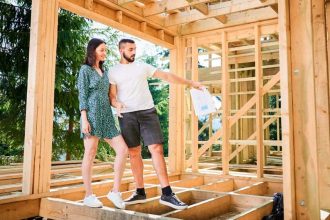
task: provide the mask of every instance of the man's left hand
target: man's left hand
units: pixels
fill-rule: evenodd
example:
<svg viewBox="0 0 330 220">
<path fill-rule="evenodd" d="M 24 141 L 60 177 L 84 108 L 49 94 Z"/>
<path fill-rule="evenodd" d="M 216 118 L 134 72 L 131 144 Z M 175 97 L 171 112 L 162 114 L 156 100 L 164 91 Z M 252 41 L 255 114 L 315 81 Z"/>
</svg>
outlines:
<svg viewBox="0 0 330 220">
<path fill-rule="evenodd" d="M 204 87 L 200 82 L 196 81 L 191 81 L 191 85 L 190 83 L 191 87 L 192 87 L 196 89 L 202 90 Z"/>
</svg>

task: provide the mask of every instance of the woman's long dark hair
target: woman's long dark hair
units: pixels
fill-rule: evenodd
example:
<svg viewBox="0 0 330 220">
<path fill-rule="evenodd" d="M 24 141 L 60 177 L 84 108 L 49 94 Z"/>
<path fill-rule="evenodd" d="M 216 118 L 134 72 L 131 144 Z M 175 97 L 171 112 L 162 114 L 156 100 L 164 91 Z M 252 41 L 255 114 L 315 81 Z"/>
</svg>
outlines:
<svg viewBox="0 0 330 220">
<path fill-rule="evenodd" d="M 96 60 L 96 56 L 95 51 L 97 47 L 101 44 L 106 44 L 103 40 L 96 38 L 94 38 L 90 40 L 87 46 L 87 53 L 85 59 L 84 64 L 88 65 L 92 67 L 95 65 Z M 103 65 L 104 61 L 99 61 L 99 66 L 102 72 L 104 72 Z"/>
</svg>

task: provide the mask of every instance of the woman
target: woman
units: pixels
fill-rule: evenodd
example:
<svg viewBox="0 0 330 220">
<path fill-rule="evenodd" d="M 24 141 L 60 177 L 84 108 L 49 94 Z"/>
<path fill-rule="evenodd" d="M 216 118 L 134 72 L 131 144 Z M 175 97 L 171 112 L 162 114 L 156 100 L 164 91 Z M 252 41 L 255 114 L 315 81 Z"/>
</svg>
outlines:
<svg viewBox="0 0 330 220">
<path fill-rule="evenodd" d="M 102 207 L 103 205 L 94 194 L 92 194 L 91 180 L 93 161 L 96 154 L 99 140 L 103 139 L 115 150 L 116 156 L 114 166 L 115 175 L 113 189 L 108 193 L 107 198 L 112 201 L 117 208 L 124 209 L 125 205 L 121 197 L 120 188 L 120 183 L 125 167 L 128 149 L 126 144 L 115 125 L 114 119 L 109 101 L 108 93 L 109 91 L 109 81 L 107 73 L 104 71 L 103 64 L 106 58 L 106 45 L 104 41 L 94 38 L 89 41 L 87 48 L 87 53 L 84 64 L 80 70 L 78 80 L 79 102 L 79 107 L 81 114 L 81 138 L 83 138 L 84 146 L 85 150 L 82 165 L 82 172 L 83 180 L 86 191 L 85 197 L 83 202 L 86 206 L 93 207 Z"/>
</svg>

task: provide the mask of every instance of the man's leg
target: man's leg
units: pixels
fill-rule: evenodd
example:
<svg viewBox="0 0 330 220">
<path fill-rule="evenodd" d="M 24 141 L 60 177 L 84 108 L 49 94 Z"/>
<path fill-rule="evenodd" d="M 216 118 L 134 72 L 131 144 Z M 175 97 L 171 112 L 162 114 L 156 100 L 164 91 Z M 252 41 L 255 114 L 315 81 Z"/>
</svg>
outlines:
<svg viewBox="0 0 330 220">
<path fill-rule="evenodd" d="M 122 135 L 125 141 L 128 146 L 128 154 L 129 154 L 132 173 L 136 184 L 136 191 L 127 199 L 125 201 L 126 205 L 142 203 L 146 201 L 146 196 L 144 188 L 143 173 L 143 163 L 141 153 L 140 138 L 140 132 L 139 123 L 137 119 L 137 112 L 131 112 L 129 113 L 122 113 L 123 117 L 119 118 L 119 122 L 121 129 Z"/>
<path fill-rule="evenodd" d="M 141 145 L 138 146 L 129 148 L 129 153 L 131 168 L 136 184 L 136 188 L 138 189 L 140 188 L 144 188 L 143 171 L 144 166 L 143 163 L 141 153 Z"/>
<path fill-rule="evenodd" d="M 171 207 L 177 209 L 183 209 L 187 208 L 187 205 L 179 200 L 173 193 L 169 183 L 166 165 L 164 157 L 163 148 L 163 144 L 164 140 L 159 120 L 156 109 L 154 108 L 139 112 L 138 116 L 139 123 L 140 125 L 141 135 L 145 145 L 147 145 L 152 156 L 153 165 L 158 177 L 160 184 L 162 188 L 162 194 L 160 199 L 160 203 Z"/>
<path fill-rule="evenodd" d="M 141 145 L 134 147 L 129 147 L 129 153 L 131 168 L 134 178 L 136 185 L 136 192 L 135 192 L 127 199 L 125 201 L 126 204 L 129 205 L 135 204 L 142 203 L 146 202 L 146 195 L 144 187 L 143 172 L 143 167 L 144 167 L 141 154 Z"/>
<path fill-rule="evenodd" d="M 181 210 L 187 208 L 188 206 L 184 203 L 173 193 L 169 183 L 166 165 L 163 152 L 163 145 L 161 144 L 153 144 L 148 146 L 150 151 L 152 155 L 153 164 L 157 174 L 162 190 L 162 194 L 160 199 L 160 203 L 164 205 L 169 206 L 175 209 L 179 209 Z"/>
<path fill-rule="evenodd" d="M 150 152 L 152 156 L 153 165 L 158 177 L 160 184 L 162 188 L 169 186 L 169 182 L 168 178 L 167 169 L 164 157 L 163 149 L 163 145 L 161 144 L 153 144 L 149 146 L 148 147 Z"/>
</svg>

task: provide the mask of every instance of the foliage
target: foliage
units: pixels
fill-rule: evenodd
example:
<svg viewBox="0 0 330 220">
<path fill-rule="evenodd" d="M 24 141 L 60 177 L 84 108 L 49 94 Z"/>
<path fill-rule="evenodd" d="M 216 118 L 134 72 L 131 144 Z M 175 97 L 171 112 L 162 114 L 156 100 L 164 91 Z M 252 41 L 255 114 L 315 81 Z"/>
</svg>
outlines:
<svg viewBox="0 0 330 220">
<path fill-rule="evenodd" d="M 83 152 L 83 145 L 82 141 L 79 137 L 79 121 L 80 115 L 78 105 L 78 92 L 76 86 L 77 75 L 80 67 L 84 59 L 86 46 L 89 39 L 93 36 L 101 37 L 106 40 L 109 48 L 109 57 L 115 57 L 114 51 L 116 51 L 115 45 L 117 41 L 118 31 L 109 28 L 103 29 L 91 29 L 93 22 L 64 10 L 59 12 L 56 66 L 54 113 L 53 140 L 53 160 L 64 159 L 63 154 L 68 159 L 81 159 Z M 23 0 L 6 2 L 16 4 L 16 6 L 2 2 L 0 2 L 0 28 L 1 32 L 0 45 L 0 112 L 0 151 L 1 155 L 16 155 L 22 158 L 23 152 L 26 100 L 29 46 L 31 7 L 31 1 Z M 100 154 L 108 151 L 102 148 L 110 148 L 101 143 Z M 114 60 L 108 59 L 107 66 Z M 99 156 L 103 158 L 107 158 L 104 154 Z"/>
<path fill-rule="evenodd" d="M 78 105 L 78 93 L 76 85 L 77 75 L 84 59 L 86 46 L 89 39 L 96 37 L 104 39 L 108 47 L 108 59 L 106 63 L 106 68 L 118 62 L 117 45 L 119 32 L 111 28 L 106 27 L 93 29 L 93 22 L 64 10 L 59 11 L 55 85 L 53 137 L 53 160 L 74 159 L 81 159 L 83 154 L 83 143 L 80 137 L 80 115 Z M 22 160 L 23 153 L 26 100 L 27 90 L 28 64 L 31 9 L 31 1 L 25 0 L 0 0 L 0 99 L 0 154 L 9 157 L 1 161 L 18 162 Z M 149 85 L 153 96 L 165 139 L 164 149 L 167 156 L 168 128 L 168 96 L 169 86 L 162 84 L 158 86 Z M 157 56 L 147 55 L 143 56 L 143 61 L 164 69 L 168 68 L 168 62 L 159 67 L 160 57 L 168 57 L 170 51 L 159 49 Z M 114 155 L 114 151 L 105 143 L 101 141 L 98 151 L 97 158 L 101 160 L 109 160 Z M 151 79 L 149 83 L 161 83 L 156 79 Z M 144 152 L 143 157 L 149 157 L 148 152 Z M 16 158 L 8 159 L 11 155 Z"/>
</svg>

